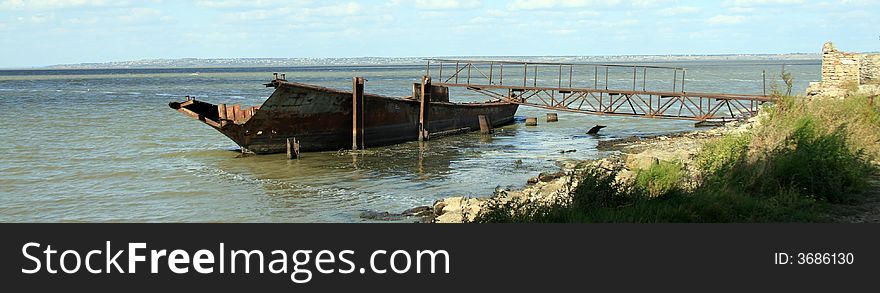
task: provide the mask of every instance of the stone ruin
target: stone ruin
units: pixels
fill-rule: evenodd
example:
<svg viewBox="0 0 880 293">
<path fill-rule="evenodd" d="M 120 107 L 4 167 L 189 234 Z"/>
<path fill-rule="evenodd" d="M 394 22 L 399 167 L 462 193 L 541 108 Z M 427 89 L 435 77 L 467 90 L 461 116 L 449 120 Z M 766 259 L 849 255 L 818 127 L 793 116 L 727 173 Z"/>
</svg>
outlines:
<svg viewBox="0 0 880 293">
<path fill-rule="evenodd" d="M 821 82 L 811 82 L 805 94 L 809 97 L 819 96 L 836 97 L 844 97 L 850 93 L 855 93 L 873 96 L 880 94 L 880 54 L 864 54 L 838 51 L 831 42 L 826 42 L 823 48 L 821 78 Z"/>
</svg>

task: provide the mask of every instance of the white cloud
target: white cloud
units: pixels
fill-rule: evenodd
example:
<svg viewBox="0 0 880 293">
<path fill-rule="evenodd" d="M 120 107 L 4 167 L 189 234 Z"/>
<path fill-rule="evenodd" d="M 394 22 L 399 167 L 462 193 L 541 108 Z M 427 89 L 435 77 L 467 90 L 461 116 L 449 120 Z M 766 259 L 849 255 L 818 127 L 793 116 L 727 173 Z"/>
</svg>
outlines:
<svg viewBox="0 0 880 293">
<path fill-rule="evenodd" d="M 675 7 L 672 7 L 661 9 L 657 12 L 658 15 L 665 16 L 673 16 L 691 14 L 699 12 L 701 10 L 697 7 L 689 6 L 679 6 Z"/>
<path fill-rule="evenodd" d="M 245 8 L 255 8 L 266 7 L 272 5 L 277 6 L 281 4 L 277 1 L 265 0 L 200 0 L 196 1 L 196 5 L 201 7 L 217 9 Z M 297 1 L 297 3 L 306 2 L 311 2 L 309 1 Z M 288 2 L 283 4 L 289 4 Z"/>
<path fill-rule="evenodd" d="M 802 4 L 806 1 L 802 0 L 729 0 L 724 2 L 725 5 L 732 6 L 738 6 L 743 7 L 765 5 L 775 5 L 782 4 L 786 5 L 795 4 Z"/>
<path fill-rule="evenodd" d="M 509 9 L 520 10 L 525 10 L 546 9 L 560 7 L 572 8 L 575 7 L 582 7 L 600 5 L 605 5 L 610 6 L 620 4 L 621 0 L 517 0 L 507 6 Z"/>
<path fill-rule="evenodd" d="M 126 6 L 132 2 L 125 0 L 5 0 L 0 3 L 0 10 L 47 10 L 80 7 L 93 7 L 116 6 Z"/>
<path fill-rule="evenodd" d="M 726 15 L 720 14 L 712 17 L 707 21 L 711 24 L 724 25 L 729 25 L 742 23 L 745 19 L 745 17 L 740 15 Z"/>
<path fill-rule="evenodd" d="M 665 4 L 669 2 L 669 0 L 632 0 L 626 2 L 635 7 L 642 8 L 653 8 Z"/>
<path fill-rule="evenodd" d="M 162 18 L 161 11 L 156 9 L 148 8 L 131 8 L 126 14 L 118 16 L 117 20 L 121 22 L 125 22 L 130 23 L 137 22 L 154 20 L 158 20 Z"/>
<path fill-rule="evenodd" d="M 727 10 L 732 13 L 753 13 L 757 11 L 758 11 L 758 9 L 753 7 L 740 7 L 736 6 L 738 7 L 732 7 Z"/>
<path fill-rule="evenodd" d="M 362 11 L 362 6 L 355 2 L 348 2 L 348 3 L 326 6 L 317 8 L 320 12 L 319 14 L 327 16 L 343 16 L 356 15 Z"/>
<path fill-rule="evenodd" d="M 449 9 L 472 8 L 478 7 L 481 5 L 480 1 L 469 1 L 447 0 L 417 0 L 415 3 L 416 8 L 423 9 Z"/>
<path fill-rule="evenodd" d="M 334 17 L 360 15 L 363 11 L 363 6 L 355 2 L 348 2 L 331 5 L 315 7 L 307 7 L 300 5 L 279 6 L 270 8 L 261 8 L 228 13 L 224 14 L 226 20 L 235 21 L 257 21 L 277 19 L 277 20 L 288 19 L 297 22 L 316 22 L 321 17 Z"/>
</svg>

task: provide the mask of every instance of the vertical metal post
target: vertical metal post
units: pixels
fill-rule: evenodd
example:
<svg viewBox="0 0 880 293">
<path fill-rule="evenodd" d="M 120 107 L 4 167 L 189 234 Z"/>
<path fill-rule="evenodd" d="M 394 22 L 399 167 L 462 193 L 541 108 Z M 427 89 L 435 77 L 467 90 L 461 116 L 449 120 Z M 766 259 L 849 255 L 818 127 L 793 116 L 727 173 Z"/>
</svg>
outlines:
<svg viewBox="0 0 880 293">
<path fill-rule="evenodd" d="M 492 85 L 493 83 L 494 69 L 494 62 L 490 62 L 490 70 L 489 81 L 489 85 Z"/>
<path fill-rule="evenodd" d="M 557 88 L 561 88 L 561 81 L 562 69 L 562 65 L 559 65 L 558 79 L 558 83 Z M 557 91 L 551 91 L 551 100 L 555 105 L 555 99 L 554 101 L 555 93 Z"/>
<path fill-rule="evenodd" d="M 683 68 L 682 73 L 681 89 L 684 94 L 685 91 L 685 85 L 686 69 L 684 69 Z"/>
<path fill-rule="evenodd" d="M 286 148 L 287 156 L 288 160 L 295 159 L 299 159 L 300 153 L 300 143 L 295 137 L 293 138 L 287 138 L 286 141 Z"/>
<path fill-rule="evenodd" d="M 502 85 L 503 85 L 503 67 L 504 63 L 500 63 L 500 73 L 499 84 Z"/>
<path fill-rule="evenodd" d="M 647 67 L 646 67 L 644 68 L 643 69 L 643 91 L 646 91 L 646 83 L 647 77 L 646 79 L 647 71 Z"/>
<path fill-rule="evenodd" d="M 523 87 L 527 86 L 526 85 L 527 79 L 527 73 L 528 63 L 524 63 L 524 67 L 523 82 Z"/>
<path fill-rule="evenodd" d="M 762 76 L 763 86 L 762 84 L 763 92 L 763 96 L 766 96 L 766 70 L 762 70 Z"/>
<path fill-rule="evenodd" d="M 445 62 L 441 61 L 438 61 L 440 62 L 439 67 L 439 80 L 442 81 L 443 81 L 442 77 L 444 76 L 442 76 L 443 64 Z"/>
<path fill-rule="evenodd" d="M 569 88 L 573 87 L 572 86 L 573 74 L 573 65 L 574 64 L 570 65 L 569 83 Z"/>
<path fill-rule="evenodd" d="M 431 95 L 431 78 L 425 75 L 422 79 L 422 83 L 420 97 L 419 127 L 419 133 L 418 137 L 419 141 L 425 141 L 429 139 L 429 111 Z"/>
<path fill-rule="evenodd" d="M 605 112 L 605 108 L 603 104 L 604 98 L 604 92 L 600 92 L 600 99 L 599 103 L 600 109 L 602 112 Z M 609 67 L 607 66 L 605 66 L 605 89 L 607 92 L 608 88 L 608 77 Z M 614 101 L 610 102 L 613 103 L 613 102 Z"/>
<path fill-rule="evenodd" d="M 534 67 L 534 73 L 533 86 L 536 87 L 537 87 L 537 75 L 538 67 L 537 63 Z"/>
<path fill-rule="evenodd" d="M 286 149 L 287 159 L 290 160 L 294 158 L 295 157 L 292 151 L 292 143 L 290 138 L 287 138 L 286 141 Z"/>
<path fill-rule="evenodd" d="M 430 60 L 427 60 L 426 69 L 426 75 L 430 76 Z"/>
<path fill-rule="evenodd" d="M 559 65 L 558 80 L 558 88 L 561 88 L 561 81 L 562 69 L 562 65 Z"/>
<path fill-rule="evenodd" d="M 352 149 L 355 150 L 359 148 L 364 149 L 365 147 L 363 143 L 364 114 L 364 83 L 365 79 L 362 77 L 353 77 L 352 94 L 352 112 L 353 116 L 352 125 Z"/>
<path fill-rule="evenodd" d="M 606 66 L 605 69 L 605 89 L 608 90 L 608 79 L 609 67 Z"/>
<path fill-rule="evenodd" d="M 594 78 L 594 89 L 598 89 L 598 66 L 595 66 L 594 69 L 595 69 Z"/>
<path fill-rule="evenodd" d="M 360 140 L 360 147 L 365 149 L 364 142 L 363 132 L 364 116 L 364 77 L 354 77 L 352 87 L 352 141 L 352 150 L 357 150 L 359 146 L 358 140 Z"/>
<path fill-rule="evenodd" d="M 674 70 L 673 87 L 672 92 L 674 92 L 676 91 L 677 79 L 677 75 L 678 69 L 674 69 Z"/>
<path fill-rule="evenodd" d="M 467 84 L 470 85 L 471 69 L 473 67 L 473 63 L 468 63 L 466 66 L 468 67 L 467 74 Z"/>
<path fill-rule="evenodd" d="M 459 61 L 456 61 L 455 76 L 455 83 L 458 84 L 459 68 Z"/>
<path fill-rule="evenodd" d="M 632 90 L 635 91 L 636 87 L 636 75 L 637 67 L 634 66 L 633 69 L 633 85 Z"/>
</svg>

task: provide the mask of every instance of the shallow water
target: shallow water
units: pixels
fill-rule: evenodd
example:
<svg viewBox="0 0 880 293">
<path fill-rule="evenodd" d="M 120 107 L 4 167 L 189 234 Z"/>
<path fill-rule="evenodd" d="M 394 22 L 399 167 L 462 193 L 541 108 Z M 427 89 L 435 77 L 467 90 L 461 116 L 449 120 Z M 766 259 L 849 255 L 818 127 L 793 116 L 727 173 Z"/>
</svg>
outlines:
<svg viewBox="0 0 880 293">
<path fill-rule="evenodd" d="M 453 195 L 478 196 L 490 195 L 497 186 L 523 187 L 527 178 L 555 169 L 561 161 L 599 157 L 595 147 L 599 139 L 633 135 L 666 133 L 694 129 L 691 122 L 559 113 L 560 123 L 546 123 L 543 119 L 548 110 L 520 107 L 517 116 L 539 116 L 539 127 L 525 127 L 521 122 L 498 129 L 493 135 L 467 134 L 433 140 L 422 146 L 415 142 L 372 149 L 357 155 L 333 152 L 307 153 L 299 160 L 287 161 L 284 154 L 240 157 L 235 144 L 211 128 L 168 108 L 167 103 L 189 94 L 210 102 L 259 106 L 273 90 L 260 85 L 270 80 L 272 72 L 286 72 L 289 80 L 349 90 L 352 76 L 367 77 L 366 92 L 395 96 L 409 95 L 411 84 L 424 74 L 422 66 L 396 66 L 392 67 L 341 67 L 210 69 L 72 70 L 45 71 L 41 70 L 0 71 L 0 104 L 3 110 L 0 168 L 0 221 L 54 222 L 58 221 L 327 222 L 358 222 L 361 211 L 399 211 Z M 767 70 L 768 76 L 778 76 L 779 62 L 687 62 L 664 64 L 688 67 L 687 83 L 688 91 L 761 93 L 761 70 Z M 803 92 L 808 81 L 819 79 L 820 64 L 816 61 L 786 67 L 795 76 L 795 92 Z M 468 92 L 452 91 L 452 101 L 477 101 L 485 98 Z M 600 137 L 584 135 L 585 131 L 595 124 L 609 125 Z M 626 71 L 611 76 L 611 83 L 627 83 Z M 647 80 L 648 86 L 664 86 L 668 79 L 659 77 Z M 578 150 L 561 155 L 561 150 Z"/>
</svg>

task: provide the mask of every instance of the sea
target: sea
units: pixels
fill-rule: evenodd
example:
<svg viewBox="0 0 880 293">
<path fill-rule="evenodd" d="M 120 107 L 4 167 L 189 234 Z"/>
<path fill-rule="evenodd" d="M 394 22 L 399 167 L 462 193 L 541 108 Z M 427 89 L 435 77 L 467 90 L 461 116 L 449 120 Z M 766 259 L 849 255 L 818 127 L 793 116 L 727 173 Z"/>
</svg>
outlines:
<svg viewBox="0 0 880 293">
<path fill-rule="evenodd" d="M 472 133 L 433 139 L 422 145 L 416 142 L 373 148 L 357 153 L 338 151 L 302 154 L 302 158 L 288 161 L 285 154 L 242 156 L 237 145 L 219 132 L 168 107 L 170 101 L 181 101 L 188 95 L 213 103 L 260 105 L 274 90 L 263 85 L 276 73 L 285 73 L 288 80 L 350 91 L 352 76 L 366 77 L 366 92 L 390 96 L 410 96 L 413 84 L 426 74 L 424 65 L 387 66 L 309 66 L 278 68 L 183 68 L 51 70 L 0 70 L 0 130 L 0 222 L 376 222 L 361 215 L 371 212 L 398 212 L 451 196 L 489 197 L 497 188 L 522 188 L 528 179 L 542 172 L 556 172 L 564 162 L 598 158 L 609 154 L 595 149 L 599 140 L 640 135 L 653 135 L 695 130 L 693 121 L 597 116 L 520 106 L 515 124 L 498 128 L 491 136 Z M 802 93 L 810 81 L 820 80 L 820 60 L 740 60 L 732 61 L 680 61 L 647 65 L 688 68 L 684 80 L 687 91 L 760 94 L 772 87 L 785 90 L 780 77 L 783 67 L 794 78 L 793 93 Z M 652 69 L 637 73 L 640 85 L 632 85 L 633 70 L 621 67 L 608 72 L 609 88 L 627 89 L 633 86 L 672 91 L 673 72 Z M 604 71 L 598 79 L 588 70 L 572 72 L 573 86 L 604 86 Z M 449 91 L 452 102 L 480 102 L 489 98 L 462 88 Z M 552 67 L 534 76 L 539 84 L 556 82 L 556 71 Z M 540 117 L 537 127 L 524 127 L 524 117 Z M 597 137 L 585 133 L 594 125 L 607 125 Z M 559 122 L 547 123 L 544 119 L 549 112 L 559 113 Z M 451 68 L 447 68 L 436 80 L 448 78 Z M 505 78 L 512 79 L 514 74 L 508 66 Z"/>
</svg>

